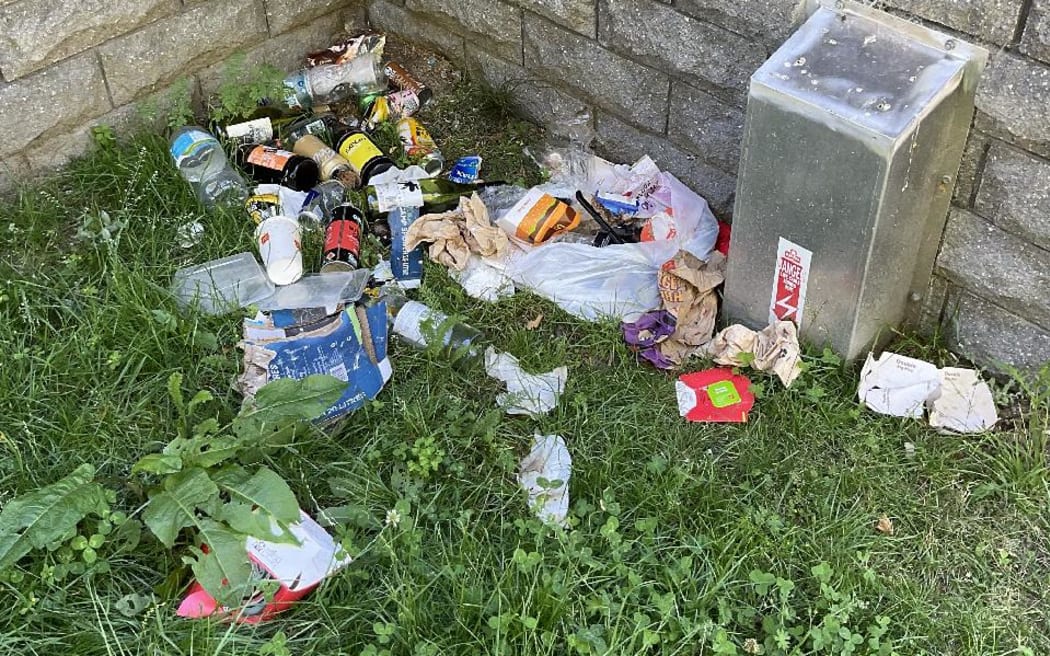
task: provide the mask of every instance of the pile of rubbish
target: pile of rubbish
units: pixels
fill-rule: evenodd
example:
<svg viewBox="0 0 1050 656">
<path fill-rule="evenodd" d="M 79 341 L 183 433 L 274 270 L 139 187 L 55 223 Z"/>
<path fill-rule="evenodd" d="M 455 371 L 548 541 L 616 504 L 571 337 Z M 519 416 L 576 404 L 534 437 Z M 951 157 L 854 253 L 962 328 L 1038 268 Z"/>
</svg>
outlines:
<svg viewBox="0 0 1050 656">
<path fill-rule="evenodd" d="M 555 408 L 569 378 L 566 366 L 544 373 L 526 373 L 512 354 L 498 352 L 479 331 L 409 297 L 423 282 L 423 256 L 445 267 L 470 296 L 490 303 L 524 290 L 548 299 L 582 320 L 618 319 L 625 342 L 641 361 L 660 369 L 682 369 L 692 357 L 704 357 L 721 366 L 683 374 L 675 384 L 680 413 L 688 421 L 744 422 L 755 401 L 743 367 L 769 372 L 789 387 L 802 371 L 796 324 L 778 320 L 759 332 L 736 324 L 716 332 L 718 290 L 724 279 L 730 229 L 715 218 L 704 199 L 646 156 L 631 165 L 609 163 L 580 146 L 552 150 L 541 159 L 549 181 L 530 189 L 483 179 L 482 157 L 467 156 L 449 165 L 419 117 L 433 97 L 432 91 L 397 61 L 383 61 L 385 37 L 366 33 L 309 56 L 303 69 L 286 77 L 284 96 L 265 103 L 238 122 L 176 130 L 169 149 L 176 167 L 204 205 L 241 204 L 255 226 L 254 241 L 238 254 L 177 271 L 170 289 L 181 303 L 215 315 L 253 306 L 258 313 L 243 320 L 243 370 L 235 385 L 247 400 L 271 380 L 328 374 L 348 383 L 342 397 L 315 421 L 321 426 L 337 422 L 380 393 L 393 374 L 387 344 L 389 330 L 405 343 L 477 365 L 507 388 L 496 400 L 509 414 L 538 416 Z M 251 611 L 223 608 L 197 585 L 178 610 L 190 618 L 218 613 L 253 622 L 282 608 L 337 569 L 349 560 L 316 523 L 303 515 L 301 547 L 253 542 L 248 555 L 261 576 L 281 581 L 284 597 Z M 518 476 L 538 517 L 554 525 L 566 526 L 571 458 L 564 437 L 536 435 Z M 376 127 L 395 123 L 402 152 L 387 153 L 375 142 Z M 180 240 L 191 245 L 205 228 L 195 223 L 180 229 Z"/>
</svg>

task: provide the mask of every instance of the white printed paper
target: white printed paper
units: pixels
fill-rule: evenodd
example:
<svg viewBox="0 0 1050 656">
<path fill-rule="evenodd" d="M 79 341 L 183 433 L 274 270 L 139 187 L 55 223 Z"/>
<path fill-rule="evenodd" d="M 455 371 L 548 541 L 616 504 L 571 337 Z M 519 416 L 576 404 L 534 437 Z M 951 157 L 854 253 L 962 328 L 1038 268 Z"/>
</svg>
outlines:
<svg viewBox="0 0 1050 656">
<path fill-rule="evenodd" d="M 929 403 L 930 410 L 929 422 L 932 427 L 941 428 L 960 433 L 976 433 L 988 430 L 996 423 L 998 418 L 992 394 L 987 384 L 979 378 L 978 372 L 971 369 L 945 367 L 941 372 L 941 381 L 940 394 Z"/>
<path fill-rule="evenodd" d="M 422 190 L 419 184 L 415 182 L 400 182 L 374 186 L 380 213 L 388 212 L 396 208 L 407 207 L 422 207 L 424 203 Z"/>
<path fill-rule="evenodd" d="M 247 552 L 276 579 L 291 590 L 306 588 L 317 584 L 334 572 L 350 563 L 351 559 L 324 529 L 305 513 L 300 511 L 300 522 L 288 526 L 289 530 L 299 541 L 300 545 L 272 542 L 250 537 L 247 541 Z"/>
<path fill-rule="evenodd" d="M 868 408 L 878 413 L 903 417 L 922 418 L 927 400 L 936 394 L 940 386 L 940 373 L 935 365 L 916 359 L 884 351 L 876 361 L 870 353 L 861 372 L 858 393 L 860 401 Z"/>
</svg>

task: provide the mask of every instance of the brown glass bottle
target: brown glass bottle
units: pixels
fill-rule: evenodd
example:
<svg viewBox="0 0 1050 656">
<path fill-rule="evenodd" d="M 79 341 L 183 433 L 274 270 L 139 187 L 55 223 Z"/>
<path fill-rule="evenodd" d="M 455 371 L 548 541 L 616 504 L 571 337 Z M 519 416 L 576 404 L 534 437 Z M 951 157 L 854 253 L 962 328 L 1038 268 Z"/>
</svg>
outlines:
<svg viewBox="0 0 1050 656">
<path fill-rule="evenodd" d="M 251 144 L 239 148 L 236 155 L 238 164 L 257 182 L 280 184 L 298 191 L 307 191 L 316 185 L 320 178 L 319 166 L 312 159 L 281 149 L 261 145 Z"/>
</svg>

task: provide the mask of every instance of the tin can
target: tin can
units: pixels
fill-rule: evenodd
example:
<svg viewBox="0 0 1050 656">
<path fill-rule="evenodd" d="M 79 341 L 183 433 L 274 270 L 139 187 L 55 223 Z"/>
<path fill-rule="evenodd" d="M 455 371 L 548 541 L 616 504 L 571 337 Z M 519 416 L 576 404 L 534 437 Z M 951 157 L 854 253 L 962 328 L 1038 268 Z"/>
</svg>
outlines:
<svg viewBox="0 0 1050 656">
<path fill-rule="evenodd" d="M 416 119 L 409 117 L 401 119 L 398 123 L 398 130 L 401 143 L 404 151 L 409 157 L 418 158 L 420 164 L 428 174 L 435 175 L 440 172 L 444 165 L 443 157 L 434 140 L 425 127 Z"/>
<path fill-rule="evenodd" d="M 432 91 L 397 62 L 390 61 L 385 65 L 384 72 L 389 81 L 397 88 L 401 90 L 409 90 L 414 92 L 421 106 L 427 103 L 433 95 Z"/>
<path fill-rule="evenodd" d="M 337 271 L 351 271 L 356 269 L 360 262 L 361 241 L 364 230 L 364 213 L 351 203 L 345 203 L 335 208 L 332 219 L 326 227 L 323 251 L 323 262 L 320 269 L 321 273 Z"/>
<path fill-rule="evenodd" d="M 367 125 L 374 126 L 383 121 L 394 121 L 414 115 L 420 107 L 420 102 L 415 92 L 411 90 L 402 90 L 375 98 L 365 115 Z"/>
<path fill-rule="evenodd" d="M 280 199 L 277 193 L 254 193 L 247 198 L 244 204 L 247 212 L 254 223 L 259 224 L 264 220 L 279 214 L 280 206 Z"/>
</svg>

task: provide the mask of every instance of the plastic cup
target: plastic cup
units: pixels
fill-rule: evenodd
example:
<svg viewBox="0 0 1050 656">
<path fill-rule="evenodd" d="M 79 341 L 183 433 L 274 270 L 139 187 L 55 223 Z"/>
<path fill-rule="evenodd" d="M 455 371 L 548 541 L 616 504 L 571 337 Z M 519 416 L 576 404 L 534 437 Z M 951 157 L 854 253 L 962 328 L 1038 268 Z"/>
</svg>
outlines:
<svg viewBox="0 0 1050 656">
<path fill-rule="evenodd" d="M 255 232 L 256 243 L 268 277 L 276 285 L 287 285 L 295 282 L 303 276 L 303 268 L 300 224 L 296 220 L 283 216 L 273 216 L 261 222 Z"/>
</svg>

